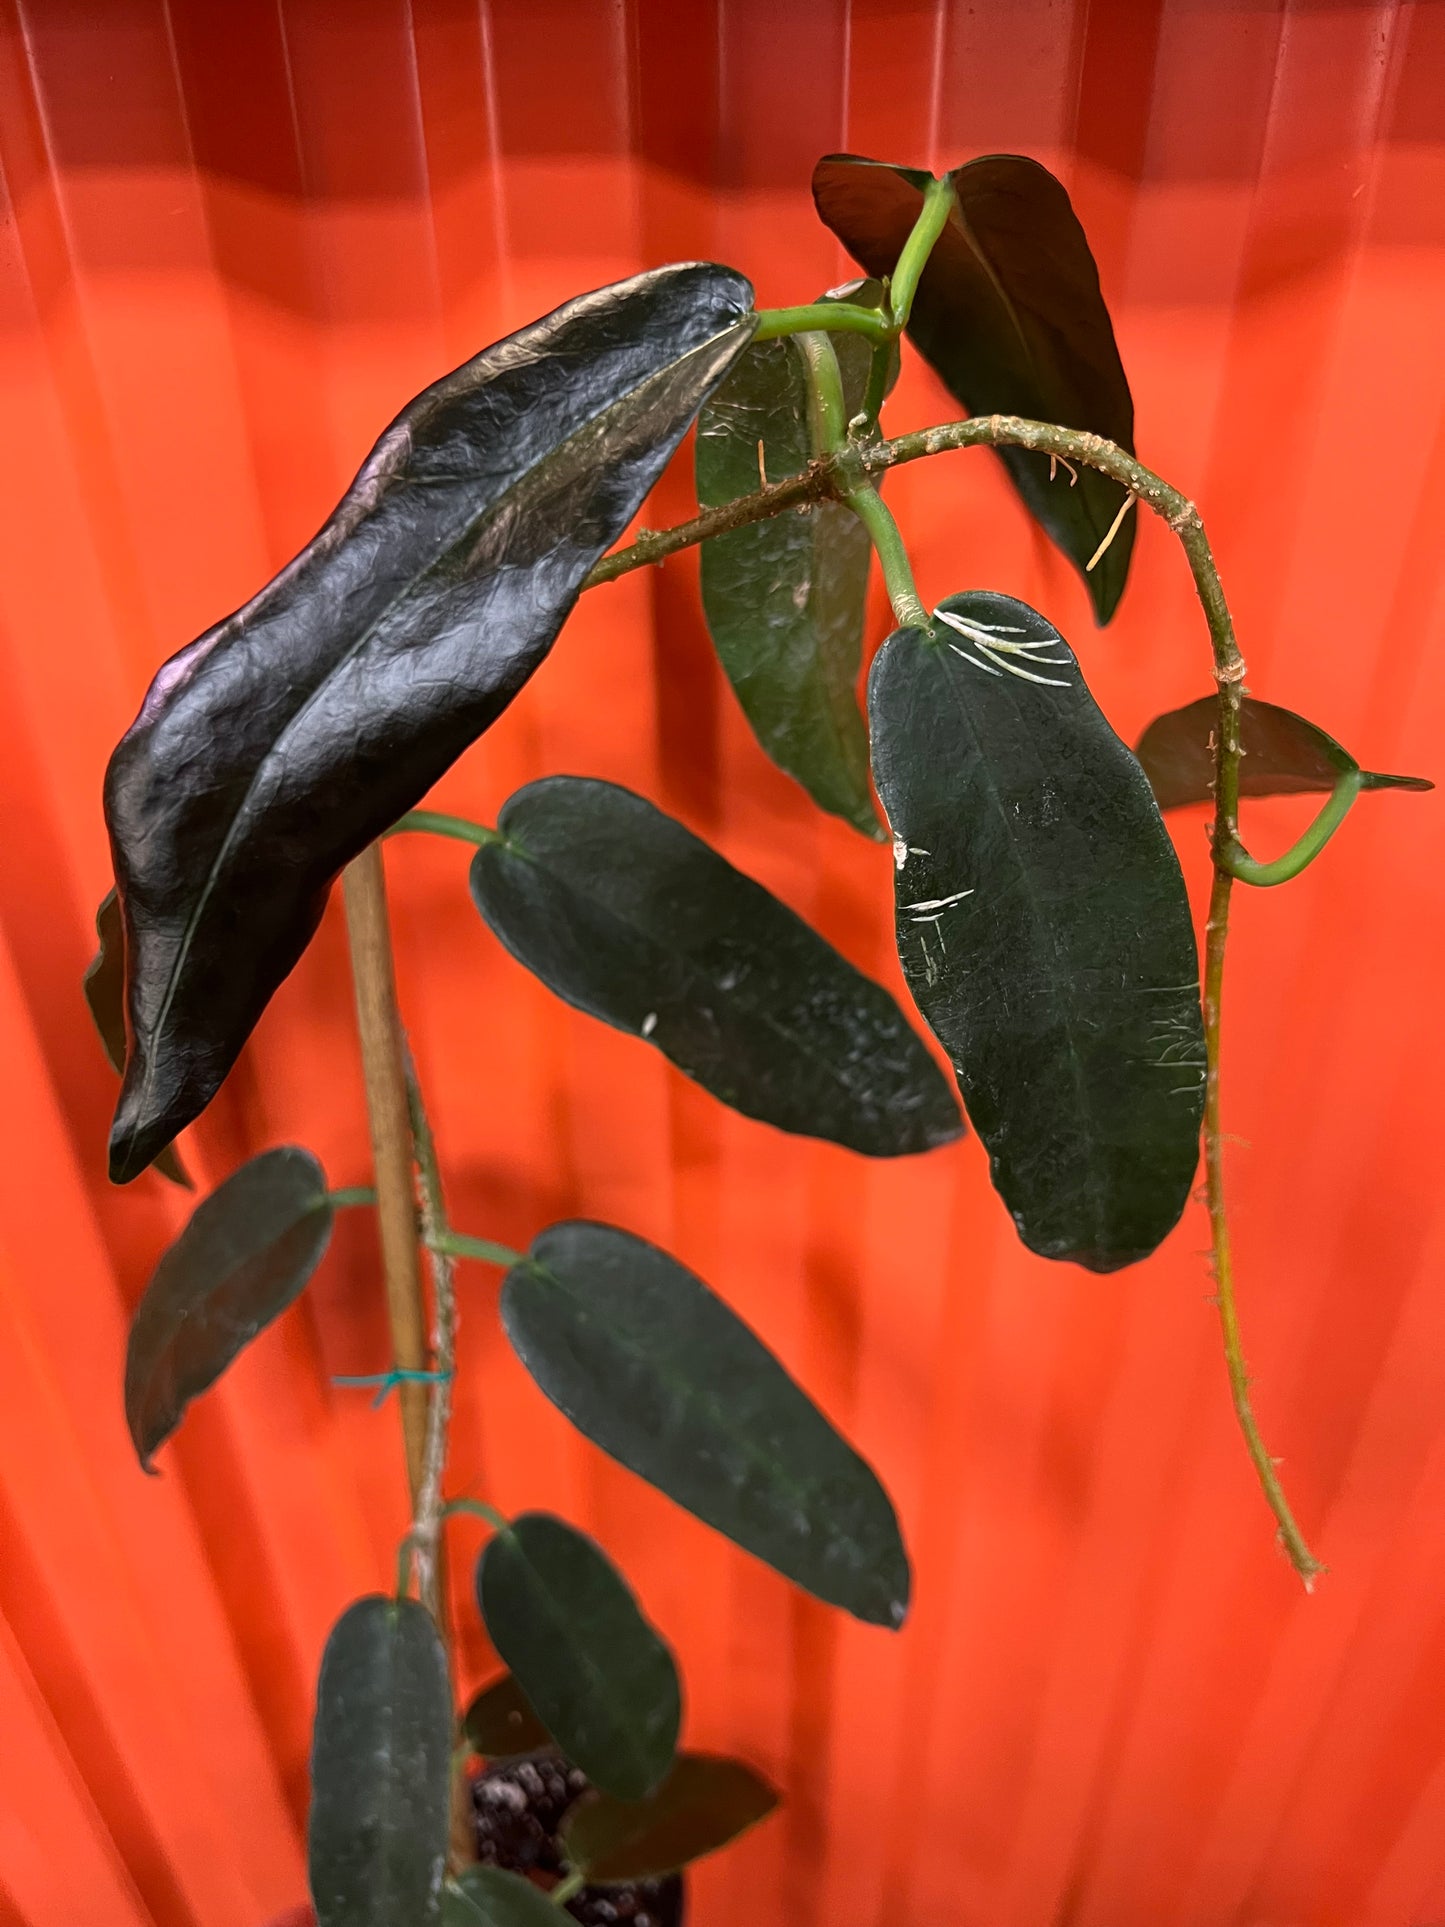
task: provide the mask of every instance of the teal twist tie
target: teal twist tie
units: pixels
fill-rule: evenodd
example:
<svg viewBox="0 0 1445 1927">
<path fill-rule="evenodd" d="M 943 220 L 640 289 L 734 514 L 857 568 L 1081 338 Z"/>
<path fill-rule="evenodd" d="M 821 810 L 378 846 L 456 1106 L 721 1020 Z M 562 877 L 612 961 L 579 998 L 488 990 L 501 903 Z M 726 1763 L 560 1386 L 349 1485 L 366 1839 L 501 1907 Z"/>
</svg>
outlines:
<svg viewBox="0 0 1445 1927">
<path fill-rule="evenodd" d="M 409 1383 L 435 1384 L 449 1382 L 454 1375 L 450 1370 L 445 1372 L 402 1368 L 394 1368 L 386 1373 L 356 1376 L 348 1375 L 337 1376 L 332 1379 L 333 1385 L 340 1388 L 378 1388 L 372 1403 L 373 1409 L 379 1408 L 390 1394 L 401 1385 Z"/>
</svg>

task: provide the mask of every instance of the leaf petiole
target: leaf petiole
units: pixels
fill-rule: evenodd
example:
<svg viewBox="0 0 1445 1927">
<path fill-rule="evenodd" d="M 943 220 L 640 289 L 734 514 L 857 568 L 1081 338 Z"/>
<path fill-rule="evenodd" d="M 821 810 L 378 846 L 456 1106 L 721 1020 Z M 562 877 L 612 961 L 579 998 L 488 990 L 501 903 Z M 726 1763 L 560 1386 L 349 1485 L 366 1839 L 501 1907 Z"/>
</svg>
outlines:
<svg viewBox="0 0 1445 1927">
<path fill-rule="evenodd" d="M 509 1269 L 522 1262 L 525 1255 L 503 1244 L 475 1237 L 448 1229 L 427 1240 L 429 1248 L 446 1256 L 474 1261 Z"/>
<path fill-rule="evenodd" d="M 1274 860 L 1262 862 L 1252 857 L 1235 838 L 1216 851 L 1216 865 L 1237 880 L 1256 887 L 1270 887 L 1290 881 L 1301 873 L 1320 853 L 1342 823 L 1357 797 L 1366 786 L 1363 772 L 1355 768 L 1341 773 L 1327 801 L 1309 827 L 1290 849 Z"/>
<path fill-rule="evenodd" d="M 482 1501 L 466 1498 L 457 1498 L 442 1505 L 440 1515 L 443 1519 L 462 1514 L 479 1517 L 500 1533 L 510 1530 L 510 1520 L 497 1509 Z"/>
<path fill-rule="evenodd" d="M 930 182 L 924 194 L 923 207 L 898 259 L 890 284 L 890 302 L 895 330 L 901 330 L 908 322 L 920 278 L 934 247 L 947 224 L 956 199 L 951 177 L 947 176 Z"/>
<path fill-rule="evenodd" d="M 877 342 L 888 342 L 896 335 L 897 329 L 890 317 L 879 310 L 842 302 L 826 302 L 759 311 L 759 324 L 752 338 L 754 344 L 813 331 L 860 333 Z"/>
<path fill-rule="evenodd" d="M 930 626 L 929 614 L 918 593 L 906 547 L 896 521 L 873 486 L 864 485 L 847 493 L 843 498 L 867 530 L 877 552 L 893 611 L 900 626 L 928 631 Z"/>
<path fill-rule="evenodd" d="M 451 814 L 424 810 L 406 812 L 385 834 L 386 838 L 408 832 L 428 832 L 478 846 L 502 840 L 501 833 L 494 829 Z"/>
</svg>

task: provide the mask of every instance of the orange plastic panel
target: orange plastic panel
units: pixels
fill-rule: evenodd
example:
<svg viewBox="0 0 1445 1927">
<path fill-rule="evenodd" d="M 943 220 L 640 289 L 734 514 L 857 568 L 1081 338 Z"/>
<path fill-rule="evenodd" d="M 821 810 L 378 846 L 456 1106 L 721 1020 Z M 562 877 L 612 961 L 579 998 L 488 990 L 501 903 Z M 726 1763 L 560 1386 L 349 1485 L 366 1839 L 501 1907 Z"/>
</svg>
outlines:
<svg viewBox="0 0 1445 1927">
<path fill-rule="evenodd" d="M 996 148 L 1030 151 L 1063 174 L 1094 243 L 1138 401 L 1140 451 L 1205 511 L 1259 694 L 1307 710 L 1373 766 L 1445 775 L 1445 8 L 1431 0 L 990 0 L 0 0 L 0 1062 L 0 1920 L 37 1927 L 257 1927 L 301 1899 L 309 1692 L 325 1631 L 350 1595 L 386 1581 L 404 1512 L 395 1418 L 329 1382 L 389 1362 L 369 1225 L 349 1213 L 315 1289 L 191 1416 L 152 1482 L 129 1459 L 118 1397 L 126 1312 L 186 1205 L 157 1179 L 109 1191 L 101 1151 L 113 1088 L 77 996 L 108 864 L 97 796 L 105 758 L 157 664 L 281 565 L 326 514 L 382 422 L 437 373 L 578 290 L 670 258 L 718 257 L 750 272 L 764 302 L 804 300 L 847 272 L 807 200 L 811 160 L 838 147 L 941 166 Z M 388 852 L 403 995 L 462 1224 L 516 1244 L 561 1213 L 601 1215 L 665 1242 L 717 1284 L 876 1459 L 897 1497 L 917 1564 L 915 1617 L 896 1639 L 816 1608 L 585 1448 L 529 1387 L 497 1332 L 493 1275 L 466 1271 L 454 1487 L 582 1519 L 626 1567 L 687 1667 L 689 1740 L 742 1751 L 787 1790 L 786 1813 L 697 1877 L 700 1926 L 1426 1927 L 1445 1916 L 1445 1223 L 1440 1206 L 1445 821 L 1439 798 L 1371 797 L 1301 882 L 1238 900 L 1228 1002 L 1227 1085 L 1243 1311 L 1261 1421 L 1329 1575 L 1308 1600 L 1279 1556 L 1228 1411 L 1197 1209 L 1149 1265 L 1107 1281 L 1039 1262 L 1013 1240 L 974 1143 L 883 1169 L 728 1116 L 643 1049 L 550 1001 L 489 940 L 466 900 L 463 851 L 411 838 Z M 536 683 L 439 788 L 438 805 L 486 816 L 521 781 L 554 770 L 624 779 L 679 814 L 889 980 L 888 855 L 818 817 L 760 755 L 710 660 L 690 556 L 587 597 Z M 1030 529 L 988 455 L 959 454 L 889 481 L 928 598 L 985 585 L 1034 599 L 1070 633 L 1122 734 L 1207 688 L 1207 646 L 1186 570 L 1166 530 L 1145 526 L 1122 615 L 1095 634 L 1078 584 Z M 368 1161 L 341 923 L 332 915 L 186 1154 L 207 1180 L 276 1140 L 312 1145 L 338 1184 L 364 1181 Z M 467 1682 L 489 1663 L 467 1596 L 473 1529 L 460 1523 L 452 1568 Z M 900 427 L 954 412 L 914 363 L 892 409 Z M 1280 848 L 1300 810 L 1252 806 L 1255 847 Z M 1203 821 L 1177 823 L 1192 887 L 1206 883 Z M 686 466 L 666 478 L 652 523 L 688 512 Z"/>
</svg>

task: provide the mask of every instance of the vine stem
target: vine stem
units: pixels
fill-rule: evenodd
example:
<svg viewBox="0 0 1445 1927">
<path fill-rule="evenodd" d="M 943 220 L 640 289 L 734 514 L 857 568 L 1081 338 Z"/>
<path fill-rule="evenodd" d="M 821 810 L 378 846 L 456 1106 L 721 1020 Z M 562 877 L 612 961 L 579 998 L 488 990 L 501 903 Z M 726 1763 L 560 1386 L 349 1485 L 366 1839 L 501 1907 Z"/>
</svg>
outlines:
<svg viewBox="0 0 1445 1927">
<path fill-rule="evenodd" d="M 992 415 L 928 428 L 889 440 L 859 443 L 816 453 L 802 473 L 663 532 L 650 532 L 595 565 L 583 588 L 599 585 L 734 528 L 826 500 L 850 501 L 860 483 L 910 461 L 968 447 L 1019 447 L 1047 455 L 1061 464 L 1087 465 L 1112 477 L 1167 524 L 1184 548 L 1208 627 L 1220 712 L 1215 744 L 1214 880 L 1206 936 L 1205 977 L 1206 1094 L 1204 1154 L 1214 1273 L 1226 1364 L 1235 1411 L 1262 1489 L 1276 1520 L 1283 1546 L 1307 1589 L 1322 1570 L 1295 1521 L 1253 1413 L 1240 1333 L 1224 1187 L 1220 1094 L 1221 1003 L 1232 877 L 1225 865 L 1238 866 L 1243 855 L 1238 819 L 1242 685 L 1246 668 L 1202 518 L 1191 500 L 1119 446 L 1095 434 L 1014 416 Z"/>
<path fill-rule="evenodd" d="M 399 1015 L 381 850 L 374 843 L 345 869 L 343 889 L 377 1197 L 377 1216 L 394 1366 L 407 1371 L 423 1371 L 427 1365 L 425 1318 L 418 1246 L 412 1139 L 404 1065 L 404 1045 Z M 414 1517 L 423 1486 L 427 1436 L 428 1388 L 417 1382 L 402 1382 L 398 1390 L 410 1498 Z"/>
<path fill-rule="evenodd" d="M 442 1492 L 447 1457 L 456 1351 L 457 1304 L 454 1286 L 455 1258 L 446 1246 L 448 1227 L 438 1158 L 415 1067 L 403 1035 L 403 1069 L 419 1188 L 422 1237 L 427 1251 L 433 1298 L 432 1352 L 434 1379 L 428 1400 L 421 1479 L 414 1506 L 412 1534 L 419 1590 L 423 1597 L 438 1590 L 440 1533 L 444 1510 Z"/>
<path fill-rule="evenodd" d="M 439 1158 L 414 1061 L 403 1035 L 402 1058 L 418 1182 L 422 1236 L 427 1250 L 433 1297 L 432 1351 L 436 1376 L 428 1406 L 422 1483 L 416 1503 L 412 1537 L 419 1589 L 425 1599 L 429 1586 L 439 1601 L 445 1597 L 445 1566 L 442 1527 L 451 1510 L 442 1497 L 453 1403 L 458 1312 L 455 1288 L 455 1255 L 447 1248 L 450 1235 Z M 454 1756 L 450 1795 L 449 1863 L 454 1871 L 476 1860 L 476 1845 L 467 1757 L 464 1751 Z"/>
</svg>

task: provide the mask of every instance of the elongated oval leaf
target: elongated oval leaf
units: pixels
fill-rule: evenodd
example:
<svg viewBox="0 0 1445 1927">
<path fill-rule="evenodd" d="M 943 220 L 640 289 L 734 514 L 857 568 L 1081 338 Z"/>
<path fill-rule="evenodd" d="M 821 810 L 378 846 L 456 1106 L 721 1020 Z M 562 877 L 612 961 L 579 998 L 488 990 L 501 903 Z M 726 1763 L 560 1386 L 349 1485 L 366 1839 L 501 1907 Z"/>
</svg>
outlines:
<svg viewBox="0 0 1445 1927">
<path fill-rule="evenodd" d="M 1093 432 L 1133 451 L 1133 405 L 1093 257 L 1064 187 L 1045 167 L 1024 157 L 992 154 L 950 172 L 955 199 L 951 217 L 922 272 L 907 333 L 957 401 L 973 415 L 1014 414 Z M 812 186 L 819 215 L 870 275 L 890 274 L 919 213 L 930 175 L 849 155 L 830 155 L 817 163 Z M 1126 496 L 1122 486 L 1095 470 L 1080 469 L 1076 478 L 1037 453 L 1005 448 L 1001 459 L 1033 516 L 1082 573 L 1105 537 Z M 1129 517 L 1086 580 L 1101 624 L 1112 616 L 1126 581 L 1136 518 Z"/>
<path fill-rule="evenodd" d="M 311 1757 L 312 1801 L 309 1828 L 309 1879 L 318 1927 L 434 1927 L 441 1919 L 441 1889 L 448 1847 L 452 1714 L 446 1655 L 431 1615 L 415 1601 L 370 1595 L 349 1606 L 328 1639 L 321 1666 Z"/>
<path fill-rule="evenodd" d="M 519 1874 L 490 1866 L 472 1866 L 462 1871 L 454 1884 L 449 1883 L 443 1895 L 442 1927 L 555 1927 L 566 1918 L 540 1889 Z"/>
<path fill-rule="evenodd" d="M 602 1794 L 587 1795 L 565 1815 L 560 1832 L 570 1863 L 583 1873 L 590 1884 L 618 1884 L 664 1876 L 724 1846 L 775 1810 L 779 1797 L 763 1778 L 739 1760 L 684 1752 L 663 1784 L 643 1802 L 623 1802 Z"/>
<path fill-rule="evenodd" d="M 128 1340 L 125 1374 L 125 1407 L 128 1426 L 143 1469 L 149 1470 L 153 1454 L 176 1428 L 189 1402 L 210 1386 L 249 1343 L 298 1297 L 323 1255 L 330 1238 L 333 1214 L 322 1169 L 310 1152 L 284 1146 L 264 1153 L 242 1166 L 198 1206 L 178 1238 L 163 1255 L 134 1314 Z"/>
<path fill-rule="evenodd" d="M 83 978 L 83 992 L 108 1062 L 118 1075 L 123 1072 L 126 1052 L 124 972 L 124 931 L 117 891 L 110 890 L 96 912 L 95 924 L 99 947 Z M 167 1145 L 154 1159 L 154 1169 L 186 1190 L 194 1189 L 194 1183 L 185 1169 L 174 1145 Z"/>
<path fill-rule="evenodd" d="M 477 1595 L 490 1637 L 537 1714 L 559 1746 L 596 1786 L 625 1799 L 642 1798 L 660 1782 L 672 1765 L 681 1717 L 680 1687 L 671 1653 L 642 1613 L 624 1580 L 596 1543 L 557 1518 L 535 1512 L 518 1518 L 488 1541 L 477 1568 Z"/>
<path fill-rule="evenodd" d="M 811 1593 L 869 1622 L 896 1628 L 906 1615 L 909 1569 L 891 1502 L 872 1470 L 844 1440 L 753 1332 L 696 1276 L 659 1248 L 614 1227 L 575 1220 L 546 1229 L 504 1281 L 501 1310 L 506 1335 L 540 1388 L 589 1439 L 698 1517 Z"/>
<path fill-rule="evenodd" d="M 919 1153 L 958 1136 L 962 1120 L 943 1076 L 889 994 L 859 972 L 784 905 L 677 822 L 631 791 L 601 781 L 557 776 L 530 784 L 509 799 L 499 817 L 502 839 L 479 848 L 470 873 L 476 907 L 509 950 L 555 992 L 583 1011 L 651 1042 L 691 1078 L 736 1110 L 789 1131 L 825 1138 L 874 1157 Z"/>
<path fill-rule="evenodd" d="M 401 815 L 498 716 L 547 654 L 593 562 L 624 528 L 711 390 L 751 335 L 750 286 L 730 269 L 698 264 L 664 268 L 581 297 L 481 354 L 416 398 L 386 432 L 317 539 L 249 603 L 164 665 L 110 763 L 104 794 L 126 931 L 131 1050 L 111 1141 L 112 1176 L 126 1181 L 210 1101 L 272 993 L 307 945 L 339 869 Z"/>
<path fill-rule="evenodd" d="M 904 629 L 889 638 L 871 670 L 869 694 L 875 776 L 895 838 L 898 945 L 910 989 L 953 1061 L 969 1114 L 990 1153 L 993 1179 L 1030 1248 L 1105 1272 L 1147 1256 L 1179 1218 L 1195 1171 L 1206 1074 L 1195 943 L 1180 867 L 1141 769 L 1095 705 L 1069 648 L 1041 615 L 1011 598 L 979 591 L 947 599 L 928 633 Z"/>
<path fill-rule="evenodd" d="M 857 697 L 871 542 L 854 513 L 831 501 L 728 532 L 701 545 L 701 595 L 711 639 L 758 741 L 774 762 L 803 785 L 817 803 L 872 838 L 881 835 L 869 782 L 867 735 Z M 763 475 L 773 484 L 803 471 L 811 455 L 805 361 L 796 339 L 750 345 L 698 417 L 696 485 L 702 507 L 719 506 L 755 491 Z M 872 360 L 872 346 L 858 335 L 832 336 L 850 416 L 862 407 Z M 837 291 L 862 305 L 877 305 L 882 287 L 875 281 Z"/>
<path fill-rule="evenodd" d="M 1247 697 L 1241 704 L 1240 735 L 1243 758 L 1240 767 L 1240 794 L 1260 796 L 1333 790 L 1341 775 L 1360 769 L 1352 756 L 1323 730 L 1288 709 Z M 1136 753 L 1162 810 L 1213 799 L 1214 751 L 1219 715 L 1217 698 L 1210 696 L 1157 717 L 1142 735 Z M 1398 788 L 1421 791 L 1435 787 L 1428 779 L 1361 771 L 1361 786 L 1366 789 Z"/>
<path fill-rule="evenodd" d="M 509 1674 L 505 1674 L 476 1694 L 463 1716 L 463 1729 L 467 1742 L 476 1753 L 486 1759 L 507 1759 L 537 1751 L 551 1743 L 551 1736 L 536 1714 L 517 1681 Z"/>
</svg>

